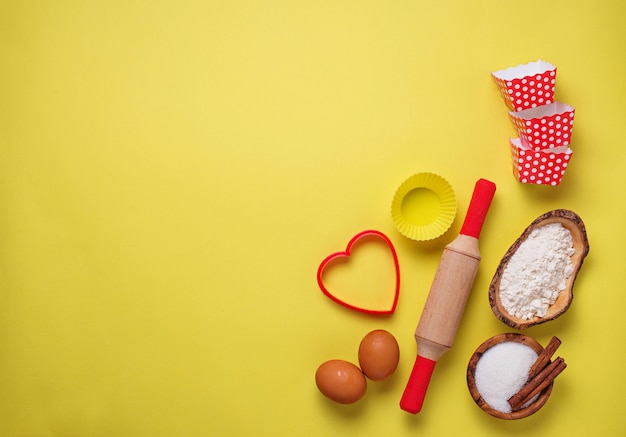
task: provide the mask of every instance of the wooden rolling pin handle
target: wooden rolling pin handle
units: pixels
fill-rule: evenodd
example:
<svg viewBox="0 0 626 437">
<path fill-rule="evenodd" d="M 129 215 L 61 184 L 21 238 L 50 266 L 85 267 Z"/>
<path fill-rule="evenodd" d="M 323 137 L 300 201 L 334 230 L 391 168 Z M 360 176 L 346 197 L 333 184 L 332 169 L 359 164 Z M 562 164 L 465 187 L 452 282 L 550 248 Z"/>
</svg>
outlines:
<svg viewBox="0 0 626 437">
<path fill-rule="evenodd" d="M 461 229 L 460 234 L 472 237 L 478 239 L 485 219 L 496 190 L 496 186 L 493 182 L 483 179 L 479 179 L 476 183 L 474 191 L 469 205 L 467 214 Z"/>
<path fill-rule="evenodd" d="M 410 413 L 415 414 L 421 411 L 429 383 L 436 364 L 436 361 L 418 355 L 415 362 L 407 385 L 400 402 L 401 409 Z"/>
</svg>

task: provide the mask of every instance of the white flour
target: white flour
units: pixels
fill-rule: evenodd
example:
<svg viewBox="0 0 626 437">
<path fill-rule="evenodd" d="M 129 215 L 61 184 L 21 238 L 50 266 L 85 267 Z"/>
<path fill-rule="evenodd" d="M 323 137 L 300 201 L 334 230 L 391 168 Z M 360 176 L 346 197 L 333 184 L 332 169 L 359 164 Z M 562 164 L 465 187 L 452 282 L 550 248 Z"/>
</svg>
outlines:
<svg viewBox="0 0 626 437">
<path fill-rule="evenodd" d="M 549 306 L 553 304 L 561 291 L 565 289 L 567 279 L 573 272 L 571 257 L 574 252 L 572 237 L 570 231 L 558 223 L 551 223 L 535 228 L 511 257 L 502 274 L 499 294 L 502 305 L 510 315 L 526 320 L 535 316 L 544 317 Z"/>
</svg>

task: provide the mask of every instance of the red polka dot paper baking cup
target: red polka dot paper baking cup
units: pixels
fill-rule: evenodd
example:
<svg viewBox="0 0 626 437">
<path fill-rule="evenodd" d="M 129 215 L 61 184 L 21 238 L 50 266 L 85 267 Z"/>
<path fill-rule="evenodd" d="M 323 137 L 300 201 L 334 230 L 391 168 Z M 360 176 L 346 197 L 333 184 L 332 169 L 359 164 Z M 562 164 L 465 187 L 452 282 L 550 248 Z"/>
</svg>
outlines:
<svg viewBox="0 0 626 437">
<path fill-rule="evenodd" d="M 548 62 L 541 60 L 524 64 L 493 72 L 491 73 L 506 104 L 513 111 L 518 111 L 552 103 L 554 100 L 554 91 L 556 80 L 556 67 Z"/>
<path fill-rule="evenodd" d="M 513 170 L 514 175 L 520 182 L 530 184 L 539 184 L 555 186 L 559 185 L 566 170 L 573 152 L 568 146 L 562 146 L 554 148 L 541 150 L 533 150 L 525 146 L 519 138 L 510 138 L 511 153 Z"/>
<path fill-rule="evenodd" d="M 574 121 L 575 110 L 572 106 L 559 102 L 555 102 L 550 104 L 515 112 L 509 112 L 510 118 L 520 138 L 525 146 L 534 150 L 540 150 L 569 145 Z"/>
</svg>

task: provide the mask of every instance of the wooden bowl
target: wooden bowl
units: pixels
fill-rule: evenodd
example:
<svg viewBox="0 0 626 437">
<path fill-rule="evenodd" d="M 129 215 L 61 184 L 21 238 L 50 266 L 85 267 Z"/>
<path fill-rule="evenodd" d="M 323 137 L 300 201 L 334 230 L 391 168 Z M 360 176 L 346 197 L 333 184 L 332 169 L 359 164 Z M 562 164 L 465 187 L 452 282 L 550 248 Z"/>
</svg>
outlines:
<svg viewBox="0 0 626 437">
<path fill-rule="evenodd" d="M 555 319 L 565 313 L 572 303 L 574 283 L 583 262 L 589 251 L 589 245 L 585 226 L 581 218 L 573 211 L 562 209 L 558 209 L 547 212 L 534 220 L 508 250 L 500 262 L 489 288 L 489 301 L 493 312 L 497 318 L 510 327 L 521 330 Z M 504 270 L 513 255 L 534 229 L 547 224 L 558 222 L 571 232 L 575 253 L 571 256 L 573 271 L 566 283 L 566 289 L 560 292 L 556 300 L 549 308 L 545 316 L 541 317 L 536 316 L 528 320 L 516 317 L 508 313 L 501 303 L 499 295 L 500 284 Z"/>
<path fill-rule="evenodd" d="M 519 410 L 508 413 L 502 412 L 493 408 L 483 399 L 476 386 L 475 377 L 475 371 L 479 360 L 488 349 L 502 342 L 512 341 L 522 343 L 532 348 L 539 355 L 544 349 L 537 341 L 530 337 L 521 334 L 513 333 L 504 333 L 490 338 L 480 345 L 471 357 L 467 369 L 467 382 L 470 393 L 476 404 L 485 412 L 495 417 L 506 420 L 514 420 L 527 417 L 538 411 L 547 401 L 552 391 L 553 383 L 551 383 L 544 389 L 543 389 L 534 402 Z"/>
</svg>

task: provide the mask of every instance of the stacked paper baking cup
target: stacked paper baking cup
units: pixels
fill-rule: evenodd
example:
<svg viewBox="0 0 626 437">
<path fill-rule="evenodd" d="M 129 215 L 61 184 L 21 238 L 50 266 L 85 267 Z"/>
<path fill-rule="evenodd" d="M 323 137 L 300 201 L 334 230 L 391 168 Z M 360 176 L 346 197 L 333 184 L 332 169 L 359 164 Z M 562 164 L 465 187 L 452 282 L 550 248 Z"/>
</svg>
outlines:
<svg viewBox="0 0 626 437">
<path fill-rule="evenodd" d="M 514 175 L 521 183 L 540 184 L 555 186 L 560 183 L 573 153 L 569 146 L 571 138 L 575 109 L 569 105 L 553 100 L 556 80 L 556 67 L 548 62 L 540 60 L 491 73 L 509 110 L 509 116 L 519 137 L 509 139 Z"/>
</svg>

